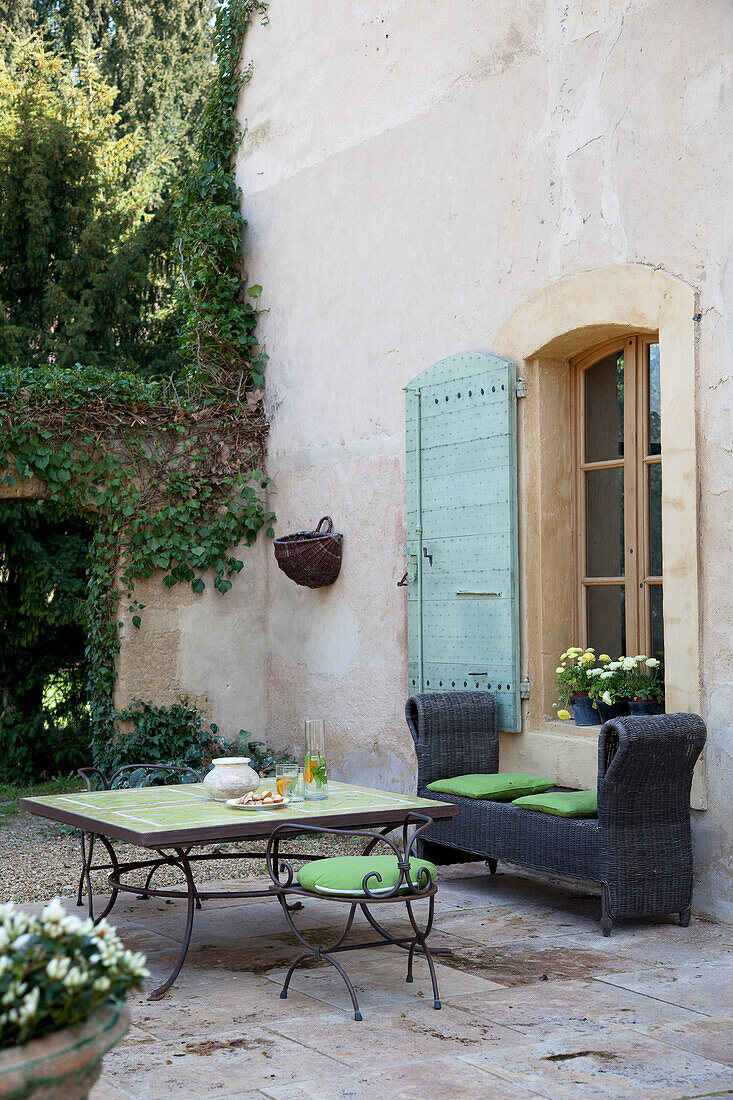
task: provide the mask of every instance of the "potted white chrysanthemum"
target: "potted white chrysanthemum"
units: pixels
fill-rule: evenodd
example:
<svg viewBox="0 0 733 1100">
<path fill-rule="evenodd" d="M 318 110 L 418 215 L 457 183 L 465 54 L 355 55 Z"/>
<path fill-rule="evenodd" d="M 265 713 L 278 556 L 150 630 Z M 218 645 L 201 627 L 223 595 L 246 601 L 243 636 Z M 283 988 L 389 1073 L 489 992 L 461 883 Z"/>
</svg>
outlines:
<svg viewBox="0 0 733 1100">
<path fill-rule="evenodd" d="M 102 1056 L 126 1034 L 130 1017 L 124 999 L 129 990 L 139 987 L 147 973 L 144 956 L 125 950 L 114 929 L 105 921 L 95 924 L 67 914 L 57 898 L 46 907 L 40 917 L 28 915 L 9 904 L 0 906 L 0 1096 L 6 1100 L 25 1100 L 36 1096 L 83 1100 L 100 1074 Z"/>
<path fill-rule="evenodd" d="M 641 654 L 634 657 L 635 665 L 629 676 L 629 705 L 630 713 L 634 715 L 647 715 L 664 713 L 664 683 L 661 677 L 661 664 L 658 659 Z"/>
</svg>

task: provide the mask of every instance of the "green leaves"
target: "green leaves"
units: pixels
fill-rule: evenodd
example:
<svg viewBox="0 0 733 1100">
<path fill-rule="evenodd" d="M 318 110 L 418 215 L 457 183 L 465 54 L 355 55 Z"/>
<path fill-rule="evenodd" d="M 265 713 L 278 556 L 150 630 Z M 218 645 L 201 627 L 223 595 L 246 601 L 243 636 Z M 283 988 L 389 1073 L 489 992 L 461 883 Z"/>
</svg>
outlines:
<svg viewBox="0 0 733 1100">
<path fill-rule="evenodd" d="M 7 355 L 16 365 L 0 369 L 0 471 L 7 486 L 36 475 L 48 488 L 51 501 L 69 513 L 90 516 L 95 526 L 89 560 L 84 611 L 91 722 L 97 743 L 112 735 L 116 719 L 112 699 L 122 622 L 117 602 L 125 598 L 133 627 L 140 630 L 144 605 L 130 599 L 138 581 L 159 573 L 168 590 L 183 582 L 201 594 L 210 570 L 216 592 L 226 595 L 244 564 L 233 548 L 253 544 L 262 528 L 272 538 L 274 517 L 264 501 L 269 479 L 261 467 L 267 423 L 261 400 L 266 356 L 256 337 L 260 284 L 242 288 L 242 237 L 245 227 L 233 174 L 233 159 L 242 136 L 235 116 L 239 92 L 251 77 L 251 68 L 240 69 L 244 33 L 253 18 L 267 9 L 262 0 L 233 0 L 218 6 L 213 38 L 217 63 L 197 138 L 197 153 L 175 199 L 176 257 L 182 257 L 181 342 L 189 367 L 167 382 L 147 381 L 128 370 L 110 370 L 109 366 L 138 362 L 120 355 L 120 325 L 148 331 L 118 291 L 127 284 L 125 263 L 108 263 L 103 280 L 106 307 L 126 313 L 124 324 L 117 315 L 98 325 L 71 308 L 73 297 L 60 277 L 51 289 L 49 306 L 61 326 L 51 342 L 63 341 L 63 356 L 47 349 L 30 364 L 23 355 Z M 78 147 L 110 155 L 101 165 L 90 160 L 88 177 L 107 220 L 119 213 L 118 234 L 139 244 L 149 238 L 138 232 L 149 213 L 139 191 L 118 188 L 132 205 L 121 212 L 100 193 L 99 179 L 127 171 L 135 142 L 120 148 L 106 116 Z M 118 238 L 110 231 L 97 253 L 106 264 Z M 75 254 L 82 295 L 85 291 L 86 272 L 81 245 Z M 87 353 L 90 334 L 97 340 L 87 366 L 75 361 Z M 108 92 L 101 80 L 91 91 L 101 104 Z M 75 70 L 54 70 L 54 79 L 73 81 Z M 88 178 L 80 175 L 69 181 L 70 194 Z M 67 329 L 73 314 L 85 339 Z M 161 302 L 154 292 L 148 304 L 156 316 Z M 74 100 L 81 117 L 92 108 Z M 143 277 L 149 269 L 136 252 Z"/>
<path fill-rule="evenodd" d="M 180 334 L 181 351 L 198 378 L 213 374 L 234 393 L 263 384 L 262 352 L 255 336 L 258 312 L 254 304 L 263 288 L 255 283 L 242 295 L 242 238 L 246 224 L 239 207 L 240 192 L 233 179 L 233 161 L 243 135 L 236 114 L 239 93 L 252 76 L 251 65 L 242 70 L 240 65 L 244 35 L 255 15 L 265 16 L 266 4 L 260 0 L 236 0 L 218 7 L 213 33 L 216 69 L 197 137 L 195 160 L 174 203 L 182 270 L 180 302 L 185 320 Z"/>
</svg>

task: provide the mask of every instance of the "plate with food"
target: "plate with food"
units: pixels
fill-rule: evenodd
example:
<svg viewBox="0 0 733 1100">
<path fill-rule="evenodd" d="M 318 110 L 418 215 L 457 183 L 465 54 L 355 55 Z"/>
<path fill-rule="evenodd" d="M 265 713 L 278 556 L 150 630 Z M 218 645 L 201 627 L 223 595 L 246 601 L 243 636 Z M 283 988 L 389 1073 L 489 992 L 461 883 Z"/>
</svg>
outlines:
<svg viewBox="0 0 733 1100">
<path fill-rule="evenodd" d="M 226 804 L 238 810 L 269 810 L 281 808 L 289 803 L 289 798 L 267 788 L 260 791 L 250 792 L 239 798 L 227 799 Z"/>
</svg>

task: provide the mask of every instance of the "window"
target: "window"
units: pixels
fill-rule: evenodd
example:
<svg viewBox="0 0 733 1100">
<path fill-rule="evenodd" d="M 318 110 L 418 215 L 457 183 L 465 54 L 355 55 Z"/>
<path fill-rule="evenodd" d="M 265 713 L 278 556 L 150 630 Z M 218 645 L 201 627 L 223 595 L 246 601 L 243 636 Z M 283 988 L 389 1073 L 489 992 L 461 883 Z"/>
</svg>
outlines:
<svg viewBox="0 0 733 1100">
<path fill-rule="evenodd" d="M 576 528 L 578 592 L 577 633 L 584 643 L 610 655 L 647 653 L 663 659 L 662 514 L 662 478 L 659 344 L 656 338 L 638 335 L 606 343 L 572 362 L 576 372 L 574 410 L 576 468 Z"/>
</svg>

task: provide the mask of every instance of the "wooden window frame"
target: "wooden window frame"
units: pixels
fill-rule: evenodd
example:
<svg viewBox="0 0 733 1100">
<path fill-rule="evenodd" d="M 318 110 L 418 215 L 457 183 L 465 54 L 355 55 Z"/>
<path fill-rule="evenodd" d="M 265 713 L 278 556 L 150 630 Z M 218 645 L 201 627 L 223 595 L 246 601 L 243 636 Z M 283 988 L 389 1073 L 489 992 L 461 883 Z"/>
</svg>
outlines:
<svg viewBox="0 0 733 1100">
<path fill-rule="evenodd" d="M 650 345 L 660 342 L 658 335 L 630 334 L 597 345 L 571 360 L 573 379 L 571 408 L 573 429 L 575 562 L 576 592 L 574 615 L 575 635 L 583 646 L 588 645 L 587 624 L 587 589 L 592 586 L 625 585 L 626 654 L 651 653 L 651 586 L 662 586 L 662 575 L 651 575 L 649 466 L 662 464 L 662 455 L 649 454 L 649 372 L 646 368 Z M 624 497 L 625 575 L 621 577 L 586 577 L 586 504 L 585 475 L 588 470 L 623 469 Z M 584 462 L 585 427 L 584 373 L 607 355 L 622 351 L 624 355 L 624 454 L 622 458 L 593 462 Z"/>
</svg>

